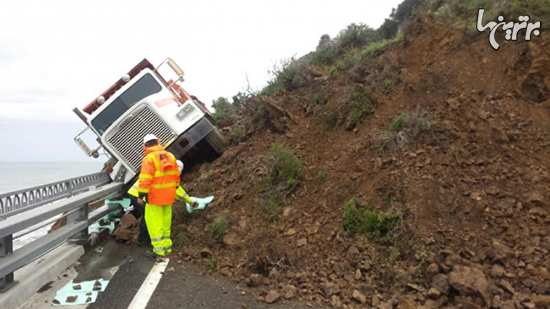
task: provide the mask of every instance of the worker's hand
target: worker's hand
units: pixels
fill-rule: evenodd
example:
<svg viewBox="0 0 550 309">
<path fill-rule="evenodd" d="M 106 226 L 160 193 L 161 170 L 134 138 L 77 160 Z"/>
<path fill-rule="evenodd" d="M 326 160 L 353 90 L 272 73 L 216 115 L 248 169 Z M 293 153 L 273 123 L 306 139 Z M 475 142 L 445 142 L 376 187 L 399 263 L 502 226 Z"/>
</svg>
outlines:
<svg viewBox="0 0 550 309">
<path fill-rule="evenodd" d="M 191 203 L 191 207 L 194 209 L 198 207 L 199 207 L 200 203 L 199 205 L 199 202 L 195 201 Z"/>
<path fill-rule="evenodd" d="M 140 206 L 144 206 L 144 201 L 140 198 L 138 198 L 137 201 Z"/>
</svg>

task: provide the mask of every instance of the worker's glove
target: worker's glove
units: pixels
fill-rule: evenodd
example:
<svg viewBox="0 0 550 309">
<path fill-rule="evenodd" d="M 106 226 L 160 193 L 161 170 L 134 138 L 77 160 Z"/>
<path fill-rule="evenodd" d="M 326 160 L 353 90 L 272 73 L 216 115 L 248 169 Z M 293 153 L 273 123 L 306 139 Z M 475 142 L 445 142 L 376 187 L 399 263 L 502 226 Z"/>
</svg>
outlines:
<svg viewBox="0 0 550 309">
<path fill-rule="evenodd" d="M 198 203 L 200 202 L 194 201 L 191 203 L 191 206 L 193 209 L 198 208 L 200 204 Z"/>
<path fill-rule="evenodd" d="M 147 193 L 139 193 L 138 196 L 138 200 L 140 199 L 144 201 L 147 201 L 148 195 Z"/>
</svg>

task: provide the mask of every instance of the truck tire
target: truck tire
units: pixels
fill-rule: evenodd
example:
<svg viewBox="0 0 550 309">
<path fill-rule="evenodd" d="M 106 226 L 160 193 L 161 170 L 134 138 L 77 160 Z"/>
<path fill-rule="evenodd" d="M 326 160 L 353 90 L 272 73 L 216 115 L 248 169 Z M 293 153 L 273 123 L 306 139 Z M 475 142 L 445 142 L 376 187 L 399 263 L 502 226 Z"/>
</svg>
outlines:
<svg viewBox="0 0 550 309">
<path fill-rule="evenodd" d="M 206 136 L 206 140 L 212 149 L 219 155 L 223 153 L 227 146 L 225 140 L 217 128 L 216 128 Z"/>
</svg>

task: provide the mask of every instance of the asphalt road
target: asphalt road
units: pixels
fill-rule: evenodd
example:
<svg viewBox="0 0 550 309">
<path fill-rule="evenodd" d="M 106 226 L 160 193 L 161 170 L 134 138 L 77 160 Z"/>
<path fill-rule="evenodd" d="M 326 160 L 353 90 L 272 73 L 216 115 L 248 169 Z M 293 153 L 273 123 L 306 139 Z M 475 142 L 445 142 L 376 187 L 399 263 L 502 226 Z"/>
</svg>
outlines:
<svg viewBox="0 0 550 309">
<path fill-rule="evenodd" d="M 146 308 L 151 309 L 164 308 L 168 309 L 175 308 L 267 308 L 275 309 L 284 308 L 309 308 L 304 303 L 283 301 L 270 305 L 257 301 L 254 292 L 244 285 L 237 285 L 227 278 L 216 274 L 209 274 L 201 267 L 190 262 L 171 259 Z M 95 303 L 88 305 L 90 309 L 128 308 L 138 290 L 153 267 L 154 261 L 146 257 L 144 248 L 116 243 L 112 240 L 108 240 L 103 246 L 101 252 L 90 251 L 81 260 L 81 265 L 77 267 L 78 275 L 82 280 L 112 277 L 105 291 L 99 295 Z M 119 265 L 114 276 L 109 274 L 115 264 Z"/>
<path fill-rule="evenodd" d="M 113 309 L 128 308 L 142 286 L 149 286 L 144 281 L 152 271 L 155 262 L 145 256 L 146 249 L 133 245 L 120 244 L 110 238 L 98 244 L 85 254 L 79 261 L 46 285 L 24 304 L 19 308 L 32 309 L 41 309 L 52 308 L 52 300 L 56 297 L 56 292 L 72 280 L 77 279 L 83 281 L 102 279 L 109 280 L 106 290 L 98 295 L 96 302 L 88 305 L 72 306 L 68 308 Z M 265 303 L 256 301 L 256 291 L 243 284 L 236 284 L 226 277 L 216 274 L 210 274 L 202 267 L 187 261 L 179 261 L 173 258 L 169 262 L 162 274 L 160 280 L 147 304 L 146 309 L 197 308 L 221 308 L 226 309 L 237 308 L 268 308 L 272 309 L 289 308 L 310 308 L 305 304 L 297 301 L 289 302 L 283 299 L 276 303 L 269 305 Z"/>
</svg>

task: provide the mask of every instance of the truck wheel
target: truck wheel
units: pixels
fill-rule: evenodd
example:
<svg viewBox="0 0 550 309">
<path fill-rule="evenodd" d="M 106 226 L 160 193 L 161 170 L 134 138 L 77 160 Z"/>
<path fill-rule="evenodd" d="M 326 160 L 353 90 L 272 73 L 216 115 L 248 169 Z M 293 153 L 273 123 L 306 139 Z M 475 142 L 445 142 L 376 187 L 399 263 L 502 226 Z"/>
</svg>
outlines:
<svg viewBox="0 0 550 309">
<path fill-rule="evenodd" d="M 224 151 L 226 149 L 227 145 L 223 137 L 217 128 L 216 127 L 213 131 L 206 136 L 206 140 L 212 149 L 219 155 L 221 155 Z"/>
</svg>

